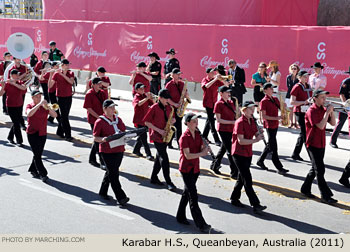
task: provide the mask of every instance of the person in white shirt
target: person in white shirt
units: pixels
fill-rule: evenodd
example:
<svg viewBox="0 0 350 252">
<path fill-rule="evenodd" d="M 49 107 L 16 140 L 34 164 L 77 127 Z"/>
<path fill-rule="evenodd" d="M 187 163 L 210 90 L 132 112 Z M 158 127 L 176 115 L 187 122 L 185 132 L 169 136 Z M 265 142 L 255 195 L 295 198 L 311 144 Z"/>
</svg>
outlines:
<svg viewBox="0 0 350 252">
<path fill-rule="evenodd" d="M 275 95 L 279 93 L 279 89 L 281 74 L 279 70 L 278 64 L 276 60 L 271 60 L 267 68 L 271 70 L 269 74 L 269 80 L 267 80 L 275 86 L 273 89 Z"/>
<path fill-rule="evenodd" d="M 310 75 L 309 80 L 309 84 L 313 90 L 321 89 L 324 90 L 327 84 L 327 77 L 321 72 L 324 67 L 325 66 L 322 66 L 320 62 L 316 62 L 313 66 L 310 67 L 314 69 L 314 73 Z"/>
</svg>

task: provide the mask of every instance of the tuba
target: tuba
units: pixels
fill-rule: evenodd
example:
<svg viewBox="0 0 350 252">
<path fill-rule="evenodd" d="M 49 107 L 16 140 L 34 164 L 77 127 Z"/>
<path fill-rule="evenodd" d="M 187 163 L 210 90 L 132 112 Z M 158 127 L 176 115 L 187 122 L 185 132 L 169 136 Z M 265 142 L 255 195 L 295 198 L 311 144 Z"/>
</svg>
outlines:
<svg viewBox="0 0 350 252">
<path fill-rule="evenodd" d="M 27 34 L 19 32 L 11 35 L 9 37 L 6 44 L 7 47 L 12 56 L 19 59 L 25 59 L 31 56 L 34 50 L 34 42 Z M 29 70 L 27 74 L 23 80 L 25 85 L 27 86 L 31 85 L 34 81 L 35 75 L 34 70 L 29 66 L 31 65 L 24 64 L 27 69 Z M 4 73 L 4 80 L 5 82 L 8 78 L 9 70 L 12 68 L 15 63 L 13 62 L 9 65 L 8 65 Z"/>
<path fill-rule="evenodd" d="M 279 96 L 280 104 L 280 108 L 282 120 L 282 125 L 285 126 L 289 126 L 290 123 L 289 118 L 289 114 L 290 112 L 286 109 L 285 104 L 285 102 L 283 98 L 281 92 Z"/>
<path fill-rule="evenodd" d="M 165 127 L 164 130 L 166 133 L 163 137 L 163 139 L 162 139 L 164 143 L 169 143 L 171 140 L 173 135 L 176 130 L 176 128 L 172 125 L 171 121 L 172 122 L 174 111 L 174 109 L 171 105 L 171 112 L 168 119 Z"/>
<path fill-rule="evenodd" d="M 184 86 L 181 94 L 180 101 L 180 105 L 177 109 L 176 113 L 179 118 L 180 116 L 180 118 L 184 116 L 185 111 L 188 104 L 191 103 L 191 100 L 186 98 L 185 97 L 187 90 L 187 80 L 185 80 Z"/>
</svg>

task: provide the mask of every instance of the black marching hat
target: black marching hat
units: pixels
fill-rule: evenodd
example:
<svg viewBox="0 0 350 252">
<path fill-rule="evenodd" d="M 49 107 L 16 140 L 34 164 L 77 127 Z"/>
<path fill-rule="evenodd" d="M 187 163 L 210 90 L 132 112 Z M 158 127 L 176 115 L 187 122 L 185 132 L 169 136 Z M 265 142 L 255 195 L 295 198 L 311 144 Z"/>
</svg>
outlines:
<svg viewBox="0 0 350 252">
<path fill-rule="evenodd" d="M 175 55 L 177 53 L 174 48 L 170 48 L 169 51 L 166 51 L 166 54 L 171 54 Z"/>
</svg>

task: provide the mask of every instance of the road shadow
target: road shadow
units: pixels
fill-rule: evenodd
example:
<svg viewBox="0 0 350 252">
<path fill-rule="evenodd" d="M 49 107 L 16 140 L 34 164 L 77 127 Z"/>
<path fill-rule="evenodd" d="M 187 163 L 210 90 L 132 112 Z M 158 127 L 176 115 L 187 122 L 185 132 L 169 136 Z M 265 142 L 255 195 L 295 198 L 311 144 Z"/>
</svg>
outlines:
<svg viewBox="0 0 350 252">
<path fill-rule="evenodd" d="M 1 167 L 0 168 L 0 177 L 4 175 L 15 176 L 19 176 L 20 174 L 13 172 L 13 169 L 9 169 Z"/>
<path fill-rule="evenodd" d="M 7 141 L 0 140 L 0 145 L 2 145 L 8 147 L 13 147 L 11 148 L 15 147 L 16 147 L 16 146 L 12 144 Z"/>
<path fill-rule="evenodd" d="M 77 197 L 81 199 L 83 202 L 94 205 L 115 205 L 116 201 L 112 200 L 114 201 L 103 200 L 99 195 L 99 194 L 77 186 L 69 184 L 59 181 L 50 178 L 47 182 L 46 184 L 57 189 L 58 190 L 66 194 L 72 195 Z M 99 201 L 102 203 L 93 202 L 95 201 Z"/>
</svg>

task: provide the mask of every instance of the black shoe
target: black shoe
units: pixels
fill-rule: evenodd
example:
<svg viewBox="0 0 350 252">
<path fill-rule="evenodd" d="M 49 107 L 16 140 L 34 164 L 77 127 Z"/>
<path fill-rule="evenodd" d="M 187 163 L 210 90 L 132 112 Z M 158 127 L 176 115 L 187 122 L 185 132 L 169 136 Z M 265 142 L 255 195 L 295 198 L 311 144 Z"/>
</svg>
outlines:
<svg viewBox="0 0 350 252">
<path fill-rule="evenodd" d="M 317 197 L 310 192 L 305 192 L 301 190 L 300 192 L 305 196 L 308 198 L 315 198 Z"/>
<path fill-rule="evenodd" d="M 37 172 L 31 172 L 32 177 L 37 179 L 41 177 L 40 176 Z"/>
<path fill-rule="evenodd" d="M 338 180 L 340 181 L 339 182 L 344 186 L 348 188 L 350 188 L 350 184 L 348 180 L 348 179 L 343 178 L 345 179 L 342 178 Z"/>
<path fill-rule="evenodd" d="M 17 143 L 16 145 L 19 147 L 24 147 L 23 143 Z"/>
<path fill-rule="evenodd" d="M 200 231 L 203 233 L 209 233 L 211 229 L 211 225 L 205 224 L 200 228 Z"/>
<path fill-rule="evenodd" d="M 134 154 L 139 157 L 143 157 L 143 154 L 140 152 L 134 152 L 133 150 L 133 154 Z"/>
<path fill-rule="evenodd" d="M 186 219 L 180 219 L 176 218 L 178 223 L 186 225 L 190 225 L 190 222 Z"/>
<path fill-rule="evenodd" d="M 259 161 L 256 163 L 258 167 L 259 166 L 262 170 L 268 170 L 268 169 L 263 162 Z"/>
<path fill-rule="evenodd" d="M 98 162 L 94 160 L 90 160 L 89 163 L 93 166 L 100 168 L 100 164 Z"/>
<path fill-rule="evenodd" d="M 281 169 L 278 169 L 277 173 L 281 175 L 284 175 L 290 171 L 288 170 L 283 168 L 279 168 Z"/>
<path fill-rule="evenodd" d="M 297 156 L 293 155 L 291 158 L 294 160 L 300 161 L 304 161 L 299 155 Z"/>
<path fill-rule="evenodd" d="M 337 144 L 330 143 L 329 145 L 333 148 L 338 148 Z"/>
<path fill-rule="evenodd" d="M 215 145 L 217 146 L 221 146 L 222 142 L 221 144 L 221 141 L 215 141 Z"/>
<path fill-rule="evenodd" d="M 146 159 L 150 161 L 154 161 L 154 157 L 152 155 L 148 155 L 147 154 Z"/>
<path fill-rule="evenodd" d="M 253 207 L 253 212 L 255 213 L 259 213 L 263 211 L 268 207 L 265 206 L 258 205 Z"/>
<path fill-rule="evenodd" d="M 176 190 L 176 186 L 171 182 L 172 183 L 167 184 L 168 190 L 169 190 L 173 192 L 177 191 Z"/>
<path fill-rule="evenodd" d="M 130 199 L 127 197 L 125 198 L 120 200 L 119 203 L 121 206 L 125 206 Z"/>
<path fill-rule="evenodd" d="M 45 176 L 41 178 L 42 182 L 46 183 L 48 181 L 49 177 L 47 176 Z"/>
<path fill-rule="evenodd" d="M 15 145 L 15 144 L 14 140 L 7 138 L 7 139 L 10 143 Z"/>
<path fill-rule="evenodd" d="M 326 198 L 321 198 L 321 202 L 323 203 L 330 204 L 334 204 L 338 202 L 337 200 L 330 197 L 331 198 L 325 199 Z"/>
<path fill-rule="evenodd" d="M 114 198 L 112 196 L 99 194 L 99 196 L 105 200 L 111 200 Z"/>
<path fill-rule="evenodd" d="M 162 182 L 157 178 L 155 179 L 151 179 L 150 182 L 152 184 L 163 186 L 165 184 Z"/>
<path fill-rule="evenodd" d="M 71 142 L 73 141 L 73 137 L 66 137 L 65 140 Z"/>
<path fill-rule="evenodd" d="M 243 208 L 246 206 L 239 201 L 241 200 L 231 200 L 231 204 L 237 207 Z"/>
</svg>

